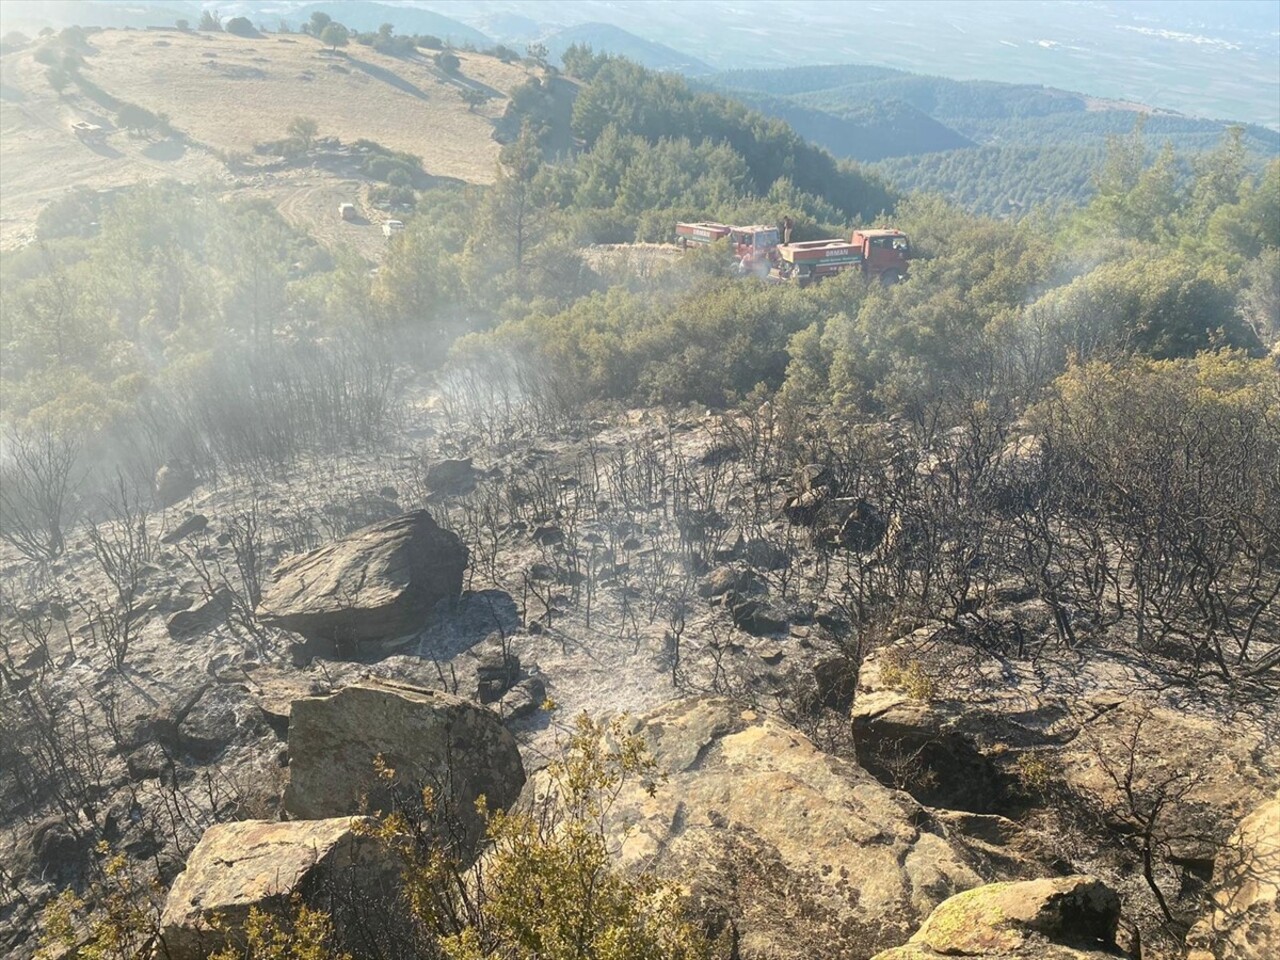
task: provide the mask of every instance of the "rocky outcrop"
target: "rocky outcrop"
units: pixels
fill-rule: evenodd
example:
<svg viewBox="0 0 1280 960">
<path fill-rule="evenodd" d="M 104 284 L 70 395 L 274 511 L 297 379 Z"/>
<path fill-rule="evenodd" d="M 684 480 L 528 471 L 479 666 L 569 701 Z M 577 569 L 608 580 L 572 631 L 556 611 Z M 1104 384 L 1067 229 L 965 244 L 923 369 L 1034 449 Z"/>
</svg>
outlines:
<svg viewBox="0 0 1280 960">
<path fill-rule="evenodd" d="M 443 693 L 380 680 L 369 680 L 349 686 L 331 695 L 303 698 L 292 703 L 288 733 L 290 780 L 284 795 L 285 811 L 298 818 L 323 818 L 390 809 L 389 784 L 374 772 L 379 758 L 395 772 L 395 781 L 417 795 L 426 784 L 436 792 L 441 810 L 450 808 L 474 840 L 484 828 L 475 809 L 475 800 L 483 794 L 491 810 L 509 807 L 518 796 L 526 779 L 516 742 L 494 712 L 472 702 Z"/>
<path fill-rule="evenodd" d="M 1098 960 L 1122 956 L 1116 948 L 1116 933 L 1121 907 L 1117 895 L 1096 878 L 1077 876 L 985 885 L 956 895 L 937 907 L 907 944 L 880 953 L 874 960 L 938 960 L 959 956 L 985 960 Z"/>
<path fill-rule="evenodd" d="M 904 941 L 924 916 L 947 897 L 995 878 L 986 860 L 970 851 L 950 829 L 903 793 L 886 788 L 853 764 L 823 753 L 794 727 L 721 699 L 694 699 L 670 703 L 636 722 L 666 778 L 651 797 L 640 783 L 624 789 L 607 821 L 624 865 L 650 870 L 688 885 L 695 904 L 714 923 L 735 927 L 739 957 L 808 960 L 819 954 L 831 960 L 864 960 L 878 950 Z"/>
<path fill-rule="evenodd" d="M 290 898 L 297 893 L 305 901 L 325 895 L 327 886 L 337 883 L 370 895 L 393 884 L 395 872 L 387 867 L 376 840 L 359 833 L 360 817 L 286 822 L 244 821 L 210 826 L 190 855 L 185 869 L 170 888 L 161 919 L 163 942 L 168 960 L 200 960 L 212 951 L 238 942 L 251 909 L 274 911 L 288 908 Z M 334 918 L 341 934 L 343 917 Z"/>
<path fill-rule="evenodd" d="M 312 639 L 346 642 L 393 638 L 421 630 L 436 604 L 459 597 L 469 552 L 456 535 L 439 527 L 426 511 L 417 511 L 369 525 L 336 542 L 284 561 L 274 572 L 255 613 L 262 622 L 294 631 Z"/>
<path fill-rule="evenodd" d="M 1171 839 L 1173 859 L 1208 874 L 1218 845 L 1238 820 L 1275 791 L 1274 771 L 1280 768 L 1280 715 L 1243 705 L 1227 718 L 1223 713 L 1145 670 L 1141 664 L 1094 651 L 1087 660 L 1019 659 L 990 655 L 939 628 L 925 628 L 870 656 L 862 663 L 852 717 L 861 763 L 881 775 L 886 764 L 911 756 L 931 774 L 914 794 L 929 805 L 980 812 L 1001 812 L 1029 759 L 1051 774 L 1055 784 L 1105 816 L 1124 812 L 1126 803 L 1116 779 L 1133 757 L 1135 789 L 1144 797 L 1177 774 L 1184 774 L 1162 807 L 1160 830 Z M 1050 613 L 1031 600 L 1004 614 L 1011 621 L 1023 617 L 1027 636 L 1050 630 Z"/>
<path fill-rule="evenodd" d="M 1193 929 L 1187 940 L 1192 949 L 1187 960 L 1266 960 L 1280 955 L 1280 792 L 1275 798 L 1263 804 L 1245 818 L 1219 854 L 1215 867 L 1214 880 L 1213 912 Z"/>
</svg>

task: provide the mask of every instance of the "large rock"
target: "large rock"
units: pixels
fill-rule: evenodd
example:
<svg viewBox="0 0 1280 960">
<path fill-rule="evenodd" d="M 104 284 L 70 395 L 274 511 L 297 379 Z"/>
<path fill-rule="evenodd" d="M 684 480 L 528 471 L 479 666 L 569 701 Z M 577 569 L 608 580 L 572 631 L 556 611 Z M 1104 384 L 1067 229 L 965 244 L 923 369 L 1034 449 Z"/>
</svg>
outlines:
<svg viewBox="0 0 1280 960">
<path fill-rule="evenodd" d="M 315 640 L 358 641 L 390 638 L 418 631 L 438 602 L 459 597 L 469 552 L 456 535 L 439 527 L 426 511 L 416 511 L 369 525 L 336 542 L 284 561 L 276 568 L 255 613 L 264 623 L 289 629 Z"/>
<path fill-rule="evenodd" d="M 1187 940 L 1192 948 L 1187 960 L 1266 960 L 1280 956 L 1280 792 L 1275 798 L 1263 804 L 1242 821 L 1218 856 L 1214 876 L 1213 913 L 1194 928 Z"/>
<path fill-rule="evenodd" d="M 879 954 L 874 960 L 939 960 L 956 956 L 987 960 L 1100 960 L 1120 956 L 1115 940 L 1121 905 L 1116 894 L 1095 878 L 1078 876 L 988 885 L 960 893 L 937 907 L 907 944 Z"/>
<path fill-rule="evenodd" d="M 288 733 L 290 780 L 284 795 L 284 809 L 294 817 L 314 819 L 389 809 L 388 782 L 374 774 L 379 756 L 395 773 L 397 782 L 419 793 L 422 785 L 432 786 L 442 810 L 451 809 L 474 841 L 483 829 L 474 801 L 483 794 L 490 809 L 506 809 L 517 799 L 526 779 L 516 742 L 493 711 L 452 695 L 382 680 L 369 680 L 346 687 L 333 695 L 302 698 L 292 704 Z"/>
<path fill-rule="evenodd" d="M 154 497 L 156 505 L 161 508 L 167 508 L 188 497 L 196 488 L 198 484 L 194 470 L 189 463 L 179 460 L 171 460 L 160 467 L 156 474 L 154 488 Z"/>
<path fill-rule="evenodd" d="M 1093 650 L 1087 660 L 999 657 L 970 647 L 947 631 L 927 628 L 871 655 L 862 663 L 852 715 L 860 762 L 883 776 L 882 768 L 911 757 L 930 773 L 913 793 L 926 804 L 980 812 L 1003 812 L 1028 762 L 1050 773 L 1054 783 L 1104 815 L 1123 818 L 1127 803 L 1118 784 L 1133 753 L 1135 789 L 1141 797 L 1153 796 L 1170 777 L 1181 774 L 1161 811 L 1160 829 L 1170 840 L 1174 859 L 1208 874 L 1217 848 L 1240 819 L 1276 790 L 1274 770 L 1280 769 L 1280 712 L 1242 703 L 1231 713 L 1165 682 L 1141 664 Z M 1025 616 L 1028 637 L 1053 628 L 1048 610 L 1041 625 L 1031 622 L 1039 601 L 1029 601 L 1010 611 L 1009 618 Z"/>
<path fill-rule="evenodd" d="M 267 912 L 288 910 L 291 896 L 329 902 L 327 886 L 341 885 L 371 896 L 392 886 L 395 876 L 375 838 L 361 835 L 358 825 L 362 818 L 343 817 L 334 819 L 283 822 L 245 821 L 214 825 L 205 832 L 169 892 L 160 922 L 167 960 L 201 960 L 212 951 L 240 941 L 251 908 Z"/>
<path fill-rule="evenodd" d="M 689 885 L 695 905 L 713 921 L 735 926 L 740 958 L 863 960 L 882 948 L 903 942 L 927 913 L 949 896 L 995 878 L 987 860 L 972 852 L 949 827 L 901 792 L 886 788 L 853 764 L 821 752 L 797 729 L 723 699 L 690 699 L 666 705 L 636 722 L 666 778 L 651 797 L 640 783 L 626 787 L 608 817 L 609 838 L 619 845 L 621 862 Z"/>
<path fill-rule="evenodd" d="M 472 459 L 470 457 L 463 459 L 447 459 L 434 462 L 426 470 L 425 478 L 428 488 L 437 494 L 458 495 L 468 493 L 476 487 L 478 474 L 472 465 Z"/>
</svg>

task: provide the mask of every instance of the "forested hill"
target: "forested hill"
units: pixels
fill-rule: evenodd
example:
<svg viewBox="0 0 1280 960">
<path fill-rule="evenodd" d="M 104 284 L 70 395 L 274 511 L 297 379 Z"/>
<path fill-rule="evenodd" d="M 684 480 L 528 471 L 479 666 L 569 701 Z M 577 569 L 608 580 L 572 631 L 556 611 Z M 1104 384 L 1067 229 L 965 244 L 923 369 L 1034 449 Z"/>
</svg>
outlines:
<svg viewBox="0 0 1280 960">
<path fill-rule="evenodd" d="M 1037 85 L 955 80 L 872 66 L 850 65 L 725 72 L 707 81 L 710 86 L 748 100 L 764 112 L 789 120 L 799 131 L 840 156 L 884 161 L 877 169 L 900 190 L 944 193 L 978 213 L 1015 214 L 1044 202 L 1080 204 L 1092 194 L 1089 172 L 1097 166 L 1108 137 L 1128 133 L 1141 115 L 1146 134 L 1155 145 L 1168 141 L 1180 155 L 1210 151 L 1231 124 L 1092 99 L 1086 95 Z M 1280 132 L 1245 124 L 1241 143 L 1258 164 L 1280 152 Z"/>
<path fill-rule="evenodd" d="M 715 209 L 736 209 L 735 218 L 777 220 L 788 209 L 819 223 L 873 217 L 893 207 L 897 196 L 879 178 L 815 145 L 786 123 L 723 95 L 694 90 L 680 77 L 650 71 L 630 61 L 593 54 L 588 47 L 574 45 L 564 52 L 565 71 L 582 85 L 573 110 L 573 133 L 585 149 L 574 165 L 572 194 L 563 194 L 578 207 L 607 208 L 627 221 L 616 225 L 624 238 L 667 239 L 673 219 Z M 538 104 L 520 102 L 536 129 Z"/>
<path fill-rule="evenodd" d="M 796 98 L 781 97 L 769 93 L 743 90 L 732 92 L 735 98 L 769 115 L 784 120 L 802 136 L 826 148 L 838 156 L 869 162 L 895 157 L 907 157 L 975 146 L 972 141 L 905 101 L 897 99 L 875 100 L 851 104 L 839 113 L 805 105 Z"/>
</svg>

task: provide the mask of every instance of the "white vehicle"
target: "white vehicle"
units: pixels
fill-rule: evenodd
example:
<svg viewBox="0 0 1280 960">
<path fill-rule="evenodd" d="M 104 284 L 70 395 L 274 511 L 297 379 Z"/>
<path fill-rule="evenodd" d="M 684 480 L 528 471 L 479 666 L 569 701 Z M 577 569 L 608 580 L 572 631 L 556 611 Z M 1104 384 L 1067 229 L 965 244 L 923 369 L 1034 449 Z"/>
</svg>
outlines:
<svg viewBox="0 0 1280 960">
<path fill-rule="evenodd" d="M 88 143 L 96 143 L 104 141 L 106 134 L 105 128 L 85 121 L 75 121 L 71 127 L 73 133 L 80 141 Z"/>
<path fill-rule="evenodd" d="M 394 233 L 402 232 L 405 228 L 405 224 L 401 221 L 395 219 L 384 222 L 382 229 L 385 237 L 390 238 Z"/>
</svg>

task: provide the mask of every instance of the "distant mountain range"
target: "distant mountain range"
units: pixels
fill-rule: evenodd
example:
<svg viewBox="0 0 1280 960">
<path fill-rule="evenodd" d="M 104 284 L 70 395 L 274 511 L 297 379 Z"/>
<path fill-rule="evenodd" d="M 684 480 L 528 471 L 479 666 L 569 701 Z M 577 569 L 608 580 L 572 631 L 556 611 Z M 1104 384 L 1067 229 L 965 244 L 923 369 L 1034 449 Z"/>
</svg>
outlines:
<svg viewBox="0 0 1280 960">
<path fill-rule="evenodd" d="M 678 72 L 691 77 L 707 76 L 715 72 L 714 68 L 700 60 L 662 44 L 647 40 L 620 28 L 604 23 L 586 23 L 558 30 L 539 39 L 547 46 L 553 61 L 558 61 L 568 47 L 576 43 L 590 46 L 594 52 L 623 56 L 651 69 Z"/>
</svg>

